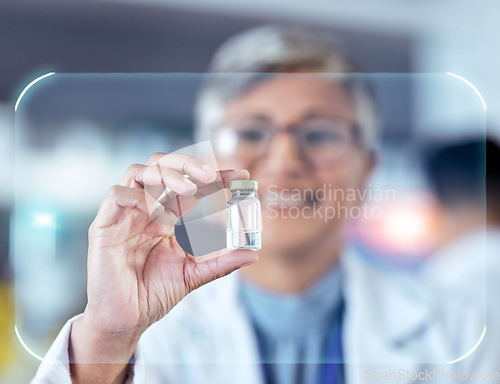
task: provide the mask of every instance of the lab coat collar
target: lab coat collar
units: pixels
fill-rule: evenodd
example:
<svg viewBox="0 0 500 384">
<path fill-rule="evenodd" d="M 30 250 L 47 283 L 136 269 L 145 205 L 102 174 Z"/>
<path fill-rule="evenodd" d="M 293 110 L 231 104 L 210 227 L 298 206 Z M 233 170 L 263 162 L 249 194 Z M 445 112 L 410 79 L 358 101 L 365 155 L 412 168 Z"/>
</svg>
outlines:
<svg viewBox="0 0 500 384">
<path fill-rule="evenodd" d="M 430 322 L 432 305 L 430 296 L 423 284 L 419 284 L 417 277 L 399 270 L 394 270 L 378 265 L 372 261 L 366 259 L 357 251 L 352 248 L 347 248 L 343 254 L 341 260 L 344 276 L 344 293 L 346 300 L 346 315 L 349 316 L 355 329 L 361 330 L 370 328 L 370 332 L 376 331 L 379 336 L 390 346 L 402 347 L 422 333 Z M 365 315 L 359 318 L 361 314 Z"/>
</svg>

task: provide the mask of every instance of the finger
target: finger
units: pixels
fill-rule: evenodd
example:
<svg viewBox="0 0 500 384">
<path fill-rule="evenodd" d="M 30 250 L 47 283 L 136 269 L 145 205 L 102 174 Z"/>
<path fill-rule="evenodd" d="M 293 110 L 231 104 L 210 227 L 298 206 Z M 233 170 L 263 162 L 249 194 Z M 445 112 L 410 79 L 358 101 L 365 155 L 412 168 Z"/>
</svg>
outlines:
<svg viewBox="0 0 500 384">
<path fill-rule="evenodd" d="M 223 170 L 217 172 L 217 178 L 211 183 L 205 183 L 195 182 L 197 189 L 196 194 L 191 197 L 199 199 L 209 195 L 228 187 L 228 183 L 232 180 L 249 179 L 250 175 L 247 170 Z M 159 201 L 163 203 L 169 199 L 177 196 L 176 192 L 170 192 L 165 196 Z"/>
<path fill-rule="evenodd" d="M 197 185 L 198 189 L 196 195 L 198 197 L 204 197 L 214 193 L 220 190 L 228 187 L 229 181 L 234 180 L 249 179 L 250 173 L 246 170 L 222 170 L 217 172 L 217 177 L 215 181 L 211 183 L 201 185 L 199 184 Z"/>
<path fill-rule="evenodd" d="M 148 165 L 149 165 L 153 164 L 157 162 L 157 160 L 166 155 L 166 153 L 158 152 L 151 154 L 150 157 L 148 159 L 145 164 Z"/>
<path fill-rule="evenodd" d="M 119 185 L 114 185 L 108 192 L 103 200 L 93 224 L 98 227 L 105 227 L 115 224 L 125 210 L 130 209 L 137 209 L 150 217 L 153 212 L 160 210 L 164 210 L 163 206 L 154 198 L 145 191 L 140 189 L 127 187 Z"/>
<path fill-rule="evenodd" d="M 216 171 L 201 160 L 193 156 L 181 154 L 168 154 L 156 153 L 151 156 L 146 165 L 158 164 L 163 167 L 168 167 L 182 174 L 186 174 L 196 180 L 207 183 L 212 182 L 216 179 Z"/>
<path fill-rule="evenodd" d="M 230 180 L 247 179 L 250 177 L 249 172 L 245 170 L 224 170 L 218 172 L 217 178 L 214 182 L 206 184 L 201 184 L 197 183 L 197 191 L 195 195 L 189 196 L 179 196 L 178 194 L 171 192 L 159 200 L 167 212 L 173 212 L 178 217 L 183 216 L 192 211 L 199 203 L 202 198 L 215 193 L 227 187 Z M 222 206 L 220 207 L 211 207 L 210 211 L 217 212 L 226 207 Z"/>
<path fill-rule="evenodd" d="M 224 276 L 242 267 L 250 265 L 258 260 L 258 255 L 255 251 L 241 249 L 233 250 L 223 249 L 204 256 L 193 258 L 194 262 L 186 264 L 184 280 L 188 283 L 188 290 L 193 290 L 216 279 Z"/>
<path fill-rule="evenodd" d="M 151 195 L 157 199 L 165 189 L 167 187 L 179 194 L 184 195 L 193 195 L 196 191 L 196 185 L 176 171 L 166 167 L 162 167 L 157 164 L 152 165 L 132 164 L 128 169 L 121 182 L 120 185 L 136 188 L 146 188 Z"/>
</svg>

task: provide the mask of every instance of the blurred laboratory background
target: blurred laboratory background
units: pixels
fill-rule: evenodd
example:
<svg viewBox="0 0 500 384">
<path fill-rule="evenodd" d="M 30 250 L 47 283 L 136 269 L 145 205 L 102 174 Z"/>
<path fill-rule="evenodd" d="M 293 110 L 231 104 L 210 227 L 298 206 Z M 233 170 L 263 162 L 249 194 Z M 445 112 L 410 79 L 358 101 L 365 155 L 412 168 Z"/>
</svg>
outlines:
<svg viewBox="0 0 500 384">
<path fill-rule="evenodd" d="M 396 190 L 395 199 L 383 202 L 384 217 L 356 222 L 349 231 L 353 244 L 380 265 L 416 271 L 448 239 L 442 228 L 440 201 L 426 173 L 426 160 L 437 147 L 488 135 L 494 142 L 500 140 L 500 22 L 500 3 L 496 1 L 419 1 L 383 0 L 329 1 L 265 1 L 237 2 L 226 0 L 105 0 L 101 1 L 1 0 L 0 5 L 0 180 L 0 349 L 0 382 L 27 383 L 38 366 L 37 356 L 43 355 L 65 320 L 83 310 L 85 303 L 87 230 L 108 187 L 119 182 L 129 163 L 144 163 L 152 152 L 170 152 L 193 144 L 192 108 L 200 78 L 195 74 L 204 72 L 215 49 L 229 36 L 253 26 L 272 23 L 303 26 L 333 32 L 364 72 L 373 75 L 383 125 L 378 166 L 370 187 Z M 51 71 L 57 74 L 39 84 L 18 106 L 25 114 L 15 116 L 14 107 L 27 84 Z M 179 236 L 189 250 L 189 241 L 180 231 Z M 499 166 L 489 159 L 488 166 Z M 25 127 L 16 132 L 15 125 Z"/>
</svg>

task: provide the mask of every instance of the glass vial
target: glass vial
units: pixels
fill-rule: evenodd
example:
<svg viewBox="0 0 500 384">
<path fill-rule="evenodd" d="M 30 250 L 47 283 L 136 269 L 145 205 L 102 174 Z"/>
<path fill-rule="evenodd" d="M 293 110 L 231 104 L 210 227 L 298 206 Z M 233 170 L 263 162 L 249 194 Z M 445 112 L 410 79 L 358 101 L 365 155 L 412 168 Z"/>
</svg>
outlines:
<svg viewBox="0 0 500 384">
<path fill-rule="evenodd" d="M 261 212 L 261 206 L 260 202 L 256 196 L 256 192 L 258 188 L 258 182 L 251 180 L 234 180 L 229 182 L 229 189 L 232 193 L 232 196 L 228 202 L 226 210 L 227 216 L 226 229 L 227 227 L 227 249 L 244 249 L 259 250 L 261 247 L 261 233 L 262 229 Z"/>
</svg>

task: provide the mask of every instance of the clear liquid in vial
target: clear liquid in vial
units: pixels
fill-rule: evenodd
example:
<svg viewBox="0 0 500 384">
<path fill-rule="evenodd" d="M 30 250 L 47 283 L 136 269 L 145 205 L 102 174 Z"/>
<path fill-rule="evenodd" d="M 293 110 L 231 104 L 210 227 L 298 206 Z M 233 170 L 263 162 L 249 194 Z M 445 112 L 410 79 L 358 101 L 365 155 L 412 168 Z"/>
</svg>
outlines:
<svg viewBox="0 0 500 384">
<path fill-rule="evenodd" d="M 227 249 L 244 249 L 257 250 L 261 249 L 261 231 L 235 230 L 227 229 Z"/>
</svg>

